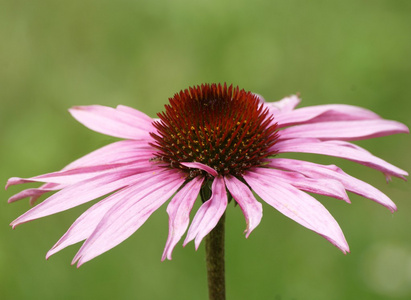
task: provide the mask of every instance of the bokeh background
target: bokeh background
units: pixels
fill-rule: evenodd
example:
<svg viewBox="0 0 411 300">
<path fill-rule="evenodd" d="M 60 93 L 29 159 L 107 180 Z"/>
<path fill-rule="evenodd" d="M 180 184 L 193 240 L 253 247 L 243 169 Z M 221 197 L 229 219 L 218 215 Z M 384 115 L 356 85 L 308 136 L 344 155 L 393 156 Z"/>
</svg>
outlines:
<svg viewBox="0 0 411 300">
<path fill-rule="evenodd" d="M 303 106 L 334 103 L 343 103 L 366 107 L 385 117 L 411 125 L 411 0 L 325 1 L 243 1 L 182 1 L 95 0 L 69 1 L 42 0 L 30 1 L 8 1 L 0 0 L 0 183 L 12 176 L 27 177 L 60 169 L 69 162 L 115 140 L 84 128 L 68 115 L 67 109 L 74 105 L 99 104 L 113 106 L 120 104 L 132 106 L 154 117 L 173 94 L 186 87 L 206 82 L 228 82 L 260 94 L 272 101 L 297 92 L 301 93 Z M 240 208 L 230 205 L 227 215 L 226 265 L 228 299 L 410 299 L 411 295 L 410 184 L 397 179 L 387 185 L 381 173 L 339 159 L 304 155 L 300 157 L 323 163 L 336 163 L 347 172 L 375 185 L 395 201 L 399 209 L 393 216 L 386 208 L 351 194 L 352 205 L 326 197 L 317 197 L 338 220 L 351 247 L 351 254 L 345 255 L 322 238 L 285 217 L 265 204 L 263 221 L 247 240 L 244 236 L 245 223 Z M 78 269 L 69 264 L 80 245 L 72 246 L 46 261 L 44 255 L 88 205 L 22 225 L 13 231 L 7 224 L 30 207 L 26 200 L 7 205 L 7 199 L 22 188 L 14 186 L 1 194 L 0 213 L 0 299 L 207 299 L 206 278 L 203 246 L 195 253 L 193 243 L 184 248 L 177 244 L 172 261 L 159 262 L 167 236 L 168 220 L 164 205 L 146 224 L 124 243 Z M 357 142 L 377 155 L 409 171 L 411 167 L 409 134 Z"/>
</svg>

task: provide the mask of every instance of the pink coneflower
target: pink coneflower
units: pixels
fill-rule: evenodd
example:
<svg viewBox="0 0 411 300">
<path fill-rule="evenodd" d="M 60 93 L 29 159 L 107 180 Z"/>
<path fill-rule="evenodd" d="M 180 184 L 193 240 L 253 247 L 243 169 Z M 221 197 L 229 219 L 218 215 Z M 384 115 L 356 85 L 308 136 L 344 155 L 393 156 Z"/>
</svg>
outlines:
<svg viewBox="0 0 411 300">
<path fill-rule="evenodd" d="M 197 249 L 202 240 L 217 225 L 232 197 L 240 207 L 246 219 L 246 238 L 256 227 L 262 219 L 262 205 L 254 196 L 253 191 L 264 201 L 286 216 L 322 236 L 345 253 L 349 248 L 342 231 L 332 215 L 314 198 L 306 192 L 330 196 L 350 203 L 346 191 L 366 197 L 395 212 L 396 206 L 386 195 L 370 185 L 345 173 L 337 167 L 281 157 L 283 153 L 293 152 L 312 153 L 344 158 L 380 171 L 388 178 L 392 176 L 403 178 L 409 174 L 348 141 L 352 141 L 408 132 L 408 128 L 400 123 L 383 119 L 371 111 L 350 105 L 323 105 L 294 109 L 301 100 L 295 95 L 270 103 L 255 94 L 224 85 L 206 84 L 182 91 L 169 100 L 164 112 L 158 114 L 159 119 L 153 119 L 141 112 L 125 106 L 113 108 L 96 105 L 75 107 L 69 110 L 74 118 L 92 130 L 122 139 L 97 150 L 73 162 L 60 171 L 29 178 L 10 178 L 6 186 L 32 182 L 43 182 L 42 187 L 25 190 L 9 198 L 10 203 L 29 196 L 31 205 L 43 194 L 58 191 L 12 222 L 13 227 L 32 220 L 63 211 L 103 196 L 109 195 L 84 212 L 47 254 L 47 258 L 69 245 L 85 240 L 72 262 L 79 266 L 119 244 L 133 234 L 161 206 L 168 200 L 169 232 L 162 259 L 171 259 L 173 249 L 188 228 L 190 212 L 199 194 L 203 202 L 191 223 L 184 244 L 194 240 Z"/>
</svg>

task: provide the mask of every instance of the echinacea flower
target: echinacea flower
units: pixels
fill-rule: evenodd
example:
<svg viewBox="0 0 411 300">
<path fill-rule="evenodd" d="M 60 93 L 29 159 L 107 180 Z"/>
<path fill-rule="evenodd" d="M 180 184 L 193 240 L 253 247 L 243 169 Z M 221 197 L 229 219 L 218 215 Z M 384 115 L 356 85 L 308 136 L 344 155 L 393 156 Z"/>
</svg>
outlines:
<svg viewBox="0 0 411 300">
<path fill-rule="evenodd" d="M 325 207 L 307 192 L 333 197 L 350 203 L 346 191 L 368 198 L 386 207 L 394 213 L 396 205 L 379 190 L 364 182 L 347 174 L 335 165 L 325 165 L 281 157 L 283 153 L 295 152 L 319 154 L 347 159 L 382 172 L 388 180 L 391 176 L 405 179 L 406 172 L 379 158 L 362 148 L 349 142 L 364 139 L 409 132 L 406 126 L 395 121 L 385 120 L 369 110 L 349 105 L 322 105 L 295 109 L 301 100 L 295 95 L 270 104 L 258 95 L 225 85 L 207 84 L 184 90 L 170 98 L 164 112 L 158 114 L 159 119 L 153 119 L 138 110 L 121 105 L 113 108 L 96 105 L 73 107 L 70 111 L 74 118 L 92 130 L 122 139 L 99 149 L 73 162 L 60 171 L 29 178 L 10 178 L 6 187 L 29 182 L 44 182 L 42 186 L 25 190 L 9 198 L 10 203 L 29 196 L 31 205 L 42 195 L 49 192 L 56 192 L 12 222 L 11 227 L 36 219 L 63 211 L 106 195 L 107 197 L 93 205 L 82 214 L 47 254 L 47 258 L 66 247 L 85 240 L 72 262 L 79 266 L 122 242 L 134 233 L 158 209 L 168 200 L 169 232 L 162 259 L 171 259 L 173 249 L 189 227 L 184 245 L 193 240 L 197 249 L 204 237 L 216 226 L 232 197 L 242 210 L 246 221 L 246 238 L 256 227 L 262 219 L 262 205 L 255 197 L 252 190 L 264 201 L 289 218 L 324 237 L 345 253 L 350 249 L 338 224 Z M 189 216 L 199 193 L 203 201 L 189 226 Z"/>
</svg>

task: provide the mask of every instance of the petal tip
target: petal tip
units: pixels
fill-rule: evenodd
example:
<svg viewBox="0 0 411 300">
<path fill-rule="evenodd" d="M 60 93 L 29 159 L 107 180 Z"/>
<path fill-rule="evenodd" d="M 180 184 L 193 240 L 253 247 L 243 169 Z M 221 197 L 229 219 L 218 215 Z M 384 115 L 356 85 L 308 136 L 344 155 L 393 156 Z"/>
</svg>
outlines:
<svg viewBox="0 0 411 300">
<path fill-rule="evenodd" d="M 390 210 L 390 211 L 392 214 L 396 212 L 398 210 L 396 205 L 393 203 L 391 203 L 393 204 L 386 207 Z"/>
<path fill-rule="evenodd" d="M 9 225 L 12 227 L 13 230 L 21 223 L 17 222 L 17 220 L 12 221 Z"/>
<path fill-rule="evenodd" d="M 73 265 L 77 264 L 76 267 L 79 268 L 83 263 L 81 260 L 82 257 L 77 257 L 77 254 L 73 259 L 71 263 L 71 265 Z"/>
<path fill-rule="evenodd" d="M 15 185 L 19 183 L 20 183 L 21 179 L 22 178 L 16 177 L 12 177 L 8 179 L 7 182 L 5 186 L 5 190 L 7 190 L 10 186 Z"/>
<path fill-rule="evenodd" d="M 195 251 L 198 251 L 199 247 L 201 243 L 201 240 L 199 241 L 196 240 L 195 243 Z"/>
<path fill-rule="evenodd" d="M 87 106 L 74 106 L 68 109 L 71 113 L 71 111 L 80 110 L 85 110 L 85 107 Z"/>
<path fill-rule="evenodd" d="M 48 260 L 49 260 L 49 259 L 54 253 L 51 251 L 53 250 L 49 250 L 46 254 L 45 259 Z"/>
<path fill-rule="evenodd" d="M 167 250 L 166 249 L 163 253 L 162 257 L 161 258 L 161 262 L 164 262 L 166 259 L 171 260 L 172 258 L 172 256 L 170 252 L 169 254 Z"/>
</svg>

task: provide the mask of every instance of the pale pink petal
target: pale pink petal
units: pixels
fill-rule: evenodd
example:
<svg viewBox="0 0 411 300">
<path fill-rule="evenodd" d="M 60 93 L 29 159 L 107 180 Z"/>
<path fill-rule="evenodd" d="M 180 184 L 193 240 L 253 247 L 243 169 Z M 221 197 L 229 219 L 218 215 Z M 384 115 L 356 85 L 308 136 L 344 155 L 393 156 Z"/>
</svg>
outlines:
<svg viewBox="0 0 411 300">
<path fill-rule="evenodd" d="M 134 108 L 123 105 L 119 105 L 115 108 L 118 110 L 129 114 L 135 117 L 136 118 L 136 122 L 145 122 L 148 127 L 153 121 L 154 120 L 144 113 Z"/>
<path fill-rule="evenodd" d="M 305 107 L 274 116 L 275 120 L 280 128 L 283 127 L 299 124 L 323 122 L 334 121 L 344 121 L 365 120 L 380 119 L 380 117 L 375 113 L 363 108 L 355 106 L 338 104 L 332 104 L 328 105 L 322 105 Z"/>
<path fill-rule="evenodd" d="M 197 162 L 182 162 L 180 164 L 189 168 L 198 169 L 205 171 L 211 175 L 215 177 L 219 175 L 218 174 L 216 170 L 204 164 Z"/>
<path fill-rule="evenodd" d="M 34 182 L 27 179 L 26 179 L 18 177 L 12 177 L 8 179 L 5 187 L 6 191 L 10 186 L 21 184 L 32 182 Z"/>
<path fill-rule="evenodd" d="M 227 206 L 227 201 L 228 201 L 223 177 L 219 176 L 214 179 L 212 186 L 212 195 L 210 199 L 203 203 L 197 212 L 191 224 L 185 240 L 183 246 L 195 238 L 195 247 L 197 250 L 202 240 L 217 224 L 221 217 L 224 213 Z"/>
<path fill-rule="evenodd" d="M 172 252 L 175 246 L 181 238 L 187 228 L 189 223 L 190 213 L 201 188 L 202 184 L 204 180 L 204 177 L 197 176 L 185 185 L 173 198 L 170 202 L 167 208 L 167 212 L 169 216 L 169 232 L 168 237 L 164 251 L 162 257 L 163 262 L 166 258 L 170 260 L 172 259 Z"/>
<path fill-rule="evenodd" d="M 125 140 L 109 144 L 90 153 L 74 161 L 65 167 L 63 170 L 71 169 L 80 167 L 89 166 L 99 165 L 103 162 L 107 164 L 108 163 L 117 163 L 126 162 L 136 158 L 138 158 L 142 155 L 148 155 L 152 156 L 155 151 L 153 147 L 148 144 L 148 141 Z"/>
<path fill-rule="evenodd" d="M 261 95 L 256 93 L 253 93 L 258 99 L 261 103 L 265 103 L 266 102 L 265 98 Z"/>
<path fill-rule="evenodd" d="M 371 185 L 349 175 L 344 172 L 338 167 L 334 165 L 322 165 L 298 160 L 282 158 L 275 158 L 277 159 L 272 159 L 268 166 L 281 169 L 299 172 L 304 175 L 311 178 L 321 178 L 334 179 L 339 181 L 343 184 L 345 189 L 351 192 L 367 198 L 376 202 L 388 208 L 392 212 L 396 211 L 396 206 L 393 201 L 380 191 Z"/>
<path fill-rule="evenodd" d="M 275 118 L 281 114 L 290 112 L 295 109 L 295 107 L 299 104 L 301 100 L 298 96 L 294 95 L 290 95 L 292 96 L 286 97 L 284 98 L 279 101 L 275 102 L 265 102 L 265 105 L 269 107 L 270 111 L 274 116 Z"/>
<path fill-rule="evenodd" d="M 337 180 L 325 178 L 308 178 L 296 172 L 288 172 L 280 170 L 271 169 L 267 168 L 254 168 L 252 171 L 266 176 L 260 178 L 266 179 L 272 182 L 276 182 L 278 180 L 290 184 L 299 189 L 304 191 L 327 196 L 343 200 L 350 204 L 348 196 L 342 183 Z"/>
<path fill-rule="evenodd" d="M 42 190 L 48 190 L 53 191 L 51 190 L 56 190 L 56 191 L 61 189 L 67 186 L 65 185 L 58 184 L 52 183 L 46 183 L 42 185 L 37 189 Z M 41 195 L 39 194 L 40 195 L 36 195 L 30 196 L 29 202 L 31 206 L 33 206 L 37 200 Z"/>
<path fill-rule="evenodd" d="M 274 145 L 274 146 L 277 153 L 298 152 L 307 153 L 320 154 L 338 157 L 350 160 L 369 167 L 380 171 L 387 175 L 398 177 L 404 179 L 408 174 L 407 172 L 373 155 L 364 149 L 356 145 L 347 142 L 339 141 L 321 141 L 313 139 L 293 139 L 291 140 L 280 141 Z"/>
<path fill-rule="evenodd" d="M 400 133 L 409 133 L 408 127 L 401 123 L 394 121 L 379 119 L 374 120 L 348 121 L 327 122 L 308 124 L 290 127 L 282 130 L 280 134 L 280 139 L 303 138 L 318 138 L 322 140 L 327 140 L 334 139 L 348 141 L 375 138 Z"/>
<path fill-rule="evenodd" d="M 37 198 L 46 193 L 49 192 L 58 190 L 58 188 L 54 189 L 34 188 L 30 188 L 25 190 L 24 190 L 14 195 L 8 199 L 8 203 L 16 202 L 16 201 L 29 197 L 34 198 L 38 199 Z"/>
<path fill-rule="evenodd" d="M 235 177 L 229 175 L 224 177 L 225 183 L 227 188 L 234 199 L 239 205 L 245 217 L 246 221 L 246 228 L 245 232 L 246 234 L 246 238 L 248 238 L 251 232 L 257 227 L 260 222 L 262 218 L 262 204 L 256 200 L 254 196 L 249 187 Z"/>
<path fill-rule="evenodd" d="M 50 173 L 30 178 L 30 180 L 44 182 L 56 183 L 61 184 L 74 184 L 81 181 L 94 177 L 101 174 L 112 172 L 122 172 L 123 170 L 132 168 L 138 170 L 145 171 L 154 168 L 153 164 L 149 160 L 149 156 L 141 158 L 136 158 L 126 163 L 118 163 L 110 164 L 98 165 L 83 167 L 79 167 L 75 169 L 70 169 L 57 172 Z"/>
<path fill-rule="evenodd" d="M 46 257 L 47 258 L 66 247 L 86 239 L 91 235 L 104 216 L 114 204 L 123 199 L 128 199 L 141 189 L 149 187 L 158 181 L 159 176 L 163 176 L 168 173 L 161 173 L 153 176 L 152 172 L 146 172 L 134 178 L 138 180 L 130 186 L 123 189 L 109 196 L 93 205 L 79 217 L 62 237 L 52 248 L 48 253 Z"/>
<path fill-rule="evenodd" d="M 101 175 L 67 187 L 48 198 L 19 217 L 10 224 L 14 228 L 18 225 L 26 222 L 63 211 L 95 199 L 122 188 L 135 182 L 141 174 L 135 175 L 135 169 L 128 169 L 121 172 L 110 173 Z"/>
<path fill-rule="evenodd" d="M 66 166 L 62 171 L 45 174 L 30 178 L 25 178 L 13 177 L 9 179 L 6 185 L 6 190 L 9 186 L 31 182 L 44 182 L 64 184 L 68 184 L 77 182 L 95 176 L 100 172 L 124 165 L 127 169 L 127 164 L 133 163 L 148 167 L 150 165 L 149 160 L 153 155 L 152 147 L 147 144 L 147 142 L 133 141 L 121 141 L 114 143 L 108 145 L 88 154 Z M 101 165 L 103 161 L 105 164 Z"/>
<path fill-rule="evenodd" d="M 46 259 L 49 259 L 50 256 L 56 253 L 69 246 L 84 240 L 90 236 L 93 232 L 107 211 L 124 195 L 128 195 L 129 193 L 128 189 L 124 187 L 124 189 L 117 192 L 108 197 L 98 202 L 92 206 L 87 210 L 72 224 L 68 230 L 50 250 L 46 253 Z"/>
<path fill-rule="evenodd" d="M 8 180 L 5 187 L 6 191 L 10 186 L 21 184 L 33 182 L 41 182 L 43 181 L 30 180 L 33 178 L 31 178 L 12 177 L 8 179 Z M 54 183 L 47 183 L 36 189 L 41 190 L 58 190 L 64 188 L 66 185 Z M 34 194 L 31 196 L 20 197 L 17 199 L 13 200 L 9 200 L 9 203 L 22 199 L 26 197 L 30 197 L 37 198 L 41 196 L 42 195 L 34 195 Z M 15 197 L 13 195 L 10 199 Z M 22 193 L 24 192 L 23 190 Z"/>
<path fill-rule="evenodd" d="M 151 184 L 142 189 L 135 189 L 135 193 L 133 196 L 124 198 L 117 202 L 105 215 L 94 231 L 82 246 L 72 261 L 73 265 L 78 260 L 78 267 L 97 256 L 118 245 L 134 233 L 138 228 L 142 226 L 152 213 L 156 210 L 176 192 L 185 180 L 181 173 L 173 171 L 168 173 L 167 177 L 156 177 Z"/>
<path fill-rule="evenodd" d="M 6 187 L 7 188 L 12 185 L 27 183 L 32 182 L 44 182 L 65 185 L 75 184 L 92 178 L 101 175 L 108 173 L 119 172 L 119 173 L 125 170 L 131 169 L 131 168 L 137 172 L 143 172 L 151 170 L 156 167 L 146 159 L 142 161 L 135 161 L 131 163 L 115 164 L 111 164 L 98 166 L 86 167 L 81 167 L 76 169 L 72 169 L 45 174 L 34 177 L 28 178 L 23 178 L 13 177 L 8 180 Z"/>
<path fill-rule="evenodd" d="M 29 178 L 18 178 L 14 177 L 9 179 L 8 186 L 12 185 L 25 183 L 32 182 L 43 182 L 61 184 L 67 185 L 76 183 L 96 176 L 100 174 L 105 173 L 105 171 L 114 169 L 126 166 L 123 164 L 115 164 L 113 165 L 105 165 L 89 167 L 81 167 L 76 169 L 72 169 L 65 171 L 60 171 L 41 175 Z"/>
<path fill-rule="evenodd" d="M 251 187 L 263 200 L 283 214 L 305 227 L 317 233 L 325 238 L 337 247 L 344 253 L 349 252 L 349 247 L 341 229 L 337 222 L 321 203 L 320 203 L 311 196 L 286 183 L 278 181 L 270 183 L 265 179 L 267 176 L 249 172 L 243 176 L 246 181 Z"/>
<path fill-rule="evenodd" d="M 116 137 L 128 139 L 149 139 L 149 132 L 154 130 L 152 124 L 142 119 L 138 119 L 132 115 L 113 108 L 97 105 L 93 105 L 89 106 L 78 106 L 74 107 L 69 110 L 73 117 L 88 128 L 104 134 Z"/>
</svg>

